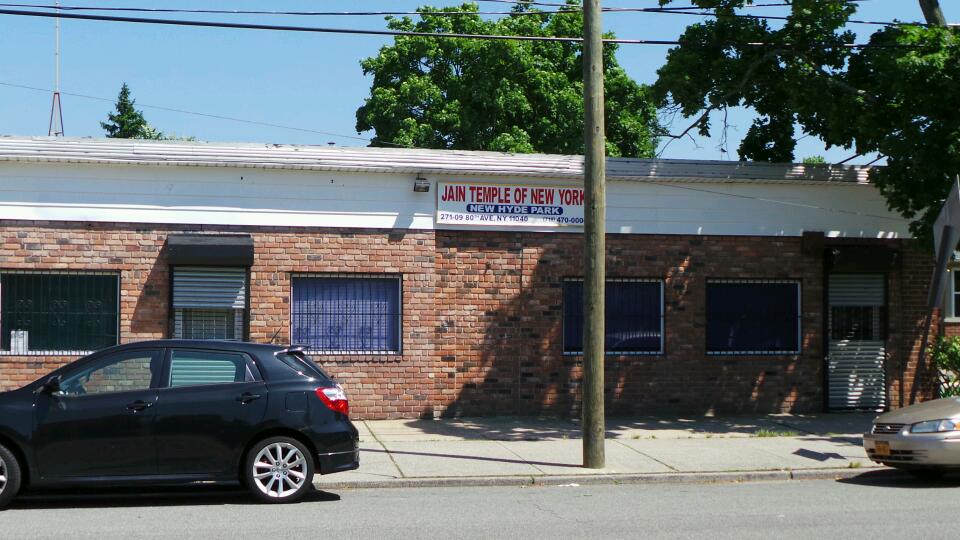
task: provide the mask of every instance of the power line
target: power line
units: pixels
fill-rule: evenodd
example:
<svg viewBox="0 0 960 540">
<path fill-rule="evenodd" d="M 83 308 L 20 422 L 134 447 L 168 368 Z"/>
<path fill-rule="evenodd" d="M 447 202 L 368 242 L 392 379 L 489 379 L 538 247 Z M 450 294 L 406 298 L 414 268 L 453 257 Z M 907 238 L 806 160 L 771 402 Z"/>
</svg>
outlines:
<svg viewBox="0 0 960 540">
<path fill-rule="evenodd" d="M 63 11 L 96 11 L 121 12 L 166 13 L 215 14 L 238 15 L 268 15 L 291 16 L 379 16 L 402 15 L 429 15 L 456 16 L 476 14 L 481 15 L 536 15 L 556 13 L 574 13 L 582 11 L 579 7 L 573 7 L 551 11 L 524 11 L 520 12 L 510 11 L 362 11 L 297 11 L 251 10 L 205 9 L 157 8 L 86 6 L 60 6 Z M 0 3 L 4 7 L 19 7 L 43 9 L 55 9 L 53 5 L 45 4 Z"/>
<path fill-rule="evenodd" d="M 137 102 L 137 106 L 145 108 L 177 113 L 260 126 L 304 132 L 333 137 L 350 139 L 372 143 L 372 139 L 358 136 L 346 135 L 336 133 L 279 124 L 199 112 Z M 61 95 L 106 102 L 114 103 L 115 99 L 76 93 L 60 92 Z M 47 93 L 51 92 L 51 89 L 5 82 L 0 82 L 0 86 L 11 87 Z M 392 146 L 410 148 L 410 145 L 390 142 L 377 139 L 378 143 Z"/>
<path fill-rule="evenodd" d="M 257 15 L 327 16 L 369 16 L 392 15 L 464 15 L 469 14 L 492 15 L 512 15 L 566 13 L 582 12 L 582 6 L 569 4 L 555 10 L 515 11 L 455 11 L 449 10 L 437 11 L 418 10 L 414 11 L 304 11 L 258 10 L 204 9 L 162 8 L 88 6 L 60 6 L 61 10 L 138 12 L 155 13 L 189 13 L 212 14 Z M 701 6 L 672 6 L 668 7 L 610 7 L 602 8 L 606 12 L 650 12 L 692 10 L 703 11 Z M 54 5 L 31 3 L 0 3 L 3 7 L 20 7 L 44 9 L 57 9 Z M 743 8 L 770 7 L 781 7 L 792 6 L 788 3 L 772 3 L 770 4 L 752 4 Z M 560 6 L 562 4 L 549 4 Z"/>
<path fill-rule="evenodd" d="M 42 12 L 0 9 L 0 15 L 6 15 L 115 22 L 217 28 L 284 31 L 318 33 L 420 37 L 498 40 L 561 42 L 579 43 L 583 38 L 571 37 L 473 34 L 420 32 L 345 28 L 333 28 L 221 22 L 171 19 L 164 19 L 83 14 Z M 645 40 L 605 39 L 605 43 L 627 44 L 680 45 L 676 40 Z"/>
<path fill-rule="evenodd" d="M 847 24 L 854 24 L 888 26 L 912 25 L 919 26 L 929 26 L 925 23 L 915 22 L 875 21 L 855 19 L 849 19 L 844 22 Z M 720 17 L 716 14 L 704 11 L 682 11 L 671 8 L 665 8 L 648 11 L 657 13 L 709 17 Z M 730 13 L 723 16 L 730 17 L 760 20 L 779 20 L 788 21 L 792 19 L 788 16 L 758 15 L 742 13 Z"/>
<path fill-rule="evenodd" d="M 553 10 L 519 11 L 287 11 L 263 10 L 194 9 L 87 6 L 59 6 L 64 11 L 134 12 L 145 13 L 217 14 L 230 15 L 318 16 L 390 16 L 394 15 L 415 16 L 509 15 L 514 16 L 531 16 L 567 13 L 578 13 L 583 10 L 578 6 L 567 5 L 567 7 Z M 713 17 L 717 15 L 709 12 L 698 6 L 675 6 L 671 7 L 609 7 L 601 9 L 609 14 L 641 13 L 652 13 L 671 14 L 704 17 Z M 790 20 L 788 16 L 758 15 L 739 13 L 732 13 L 726 16 L 763 20 Z M 914 24 L 926 26 L 922 23 L 904 23 L 888 21 L 874 21 L 850 19 L 845 22 L 852 24 L 894 26 L 900 24 Z M 1 7 L 21 7 L 41 9 L 58 9 L 48 4 L 10 3 L 0 3 Z M 754 4 L 744 7 L 781 7 L 792 6 L 787 3 L 773 3 L 769 4 Z"/>
<path fill-rule="evenodd" d="M 42 12 L 0 9 L 0 15 L 4 15 L 101 21 L 198 27 L 282 31 L 360 35 L 369 35 L 469 39 L 582 43 L 582 37 L 571 37 L 445 33 L 345 28 L 334 28 L 238 23 L 114 16 L 85 14 Z M 634 45 L 662 45 L 675 46 L 681 43 L 676 40 L 614 39 L 603 39 L 603 43 Z M 841 44 L 836 47 L 853 49 L 872 48 L 915 48 L 919 46 L 894 44 Z M 775 45 L 770 43 L 760 42 L 746 42 L 739 45 L 760 47 Z"/>
</svg>

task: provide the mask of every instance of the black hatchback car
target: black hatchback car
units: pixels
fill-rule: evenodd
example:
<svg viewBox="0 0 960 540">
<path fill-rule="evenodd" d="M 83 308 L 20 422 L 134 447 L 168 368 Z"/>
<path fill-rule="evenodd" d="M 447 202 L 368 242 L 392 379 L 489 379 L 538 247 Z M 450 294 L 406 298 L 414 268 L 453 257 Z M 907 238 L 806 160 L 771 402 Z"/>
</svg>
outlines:
<svg viewBox="0 0 960 540">
<path fill-rule="evenodd" d="M 80 359 L 21 389 L 0 394 L 0 509 L 23 487 L 60 487 L 86 485 L 187 484 L 197 482 L 242 482 L 256 498 L 266 502 L 293 502 L 312 488 L 312 476 L 356 469 L 359 465 L 358 432 L 349 419 L 349 403 L 341 387 L 299 348 L 237 342 L 162 340 L 127 344 L 105 349 Z"/>
</svg>

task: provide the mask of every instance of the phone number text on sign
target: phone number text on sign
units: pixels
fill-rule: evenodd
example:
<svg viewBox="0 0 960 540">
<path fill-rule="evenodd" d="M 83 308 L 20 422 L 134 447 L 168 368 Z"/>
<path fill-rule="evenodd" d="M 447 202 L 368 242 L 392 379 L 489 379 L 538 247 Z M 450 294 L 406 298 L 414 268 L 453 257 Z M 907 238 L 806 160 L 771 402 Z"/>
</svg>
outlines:
<svg viewBox="0 0 960 540">
<path fill-rule="evenodd" d="M 456 183 L 441 183 L 438 186 L 437 224 L 445 224 L 491 226 L 582 226 L 584 213 L 584 193 L 582 188 L 546 186 L 526 186 Z"/>
</svg>

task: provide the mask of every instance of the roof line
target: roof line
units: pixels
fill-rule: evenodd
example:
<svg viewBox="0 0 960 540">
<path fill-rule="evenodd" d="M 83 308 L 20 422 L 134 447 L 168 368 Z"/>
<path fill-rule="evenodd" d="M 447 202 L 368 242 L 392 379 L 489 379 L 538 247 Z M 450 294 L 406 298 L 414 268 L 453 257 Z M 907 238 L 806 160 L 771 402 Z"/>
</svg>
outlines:
<svg viewBox="0 0 960 540">
<path fill-rule="evenodd" d="M 481 151 L 394 148 L 316 146 L 245 143 L 212 143 L 189 141 L 166 141 L 40 137 L 20 137 L 0 136 L 0 162 L 213 167 L 359 172 L 390 174 L 440 174 L 444 175 L 536 177 L 563 180 L 581 180 L 583 176 L 583 157 L 579 155 L 517 154 Z M 870 166 L 782 164 L 710 160 L 621 158 L 607 158 L 607 180 L 627 181 L 662 180 L 694 182 L 828 183 L 867 184 Z"/>
</svg>

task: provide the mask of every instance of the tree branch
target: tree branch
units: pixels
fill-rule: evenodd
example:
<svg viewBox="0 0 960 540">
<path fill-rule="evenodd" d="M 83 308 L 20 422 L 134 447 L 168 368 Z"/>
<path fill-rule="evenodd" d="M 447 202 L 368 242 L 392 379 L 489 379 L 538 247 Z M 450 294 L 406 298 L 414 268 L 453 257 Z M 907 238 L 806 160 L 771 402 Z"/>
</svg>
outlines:
<svg viewBox="0 0 960 540">
<path fill-rule="evenodd" d="M 672 139 L 664 145 L 658 154 L 659 157 L 664 152 L 673 140 L 679 139 L 689 135 L 689 132 L 696 127 L 708 117 L 710 113 L 722 107 L 726 107 L 725 103 L 728 99 L 741 92 L 743 88 L 749 81 L 760 64 L 772 57 L 784 51 L 783 49 L 774 49 L 767 52 L 748 67 L 743 76 L 736 86 L 732 88 L 722 95 L 716 104 L 708 106 L 697 118 L 694 122 L 680 133 L 676 134 L 667 133 L 662 136 Z"/>
</svg>

